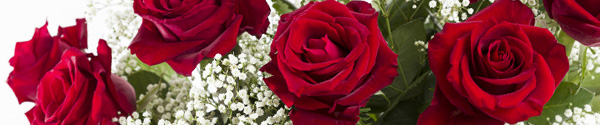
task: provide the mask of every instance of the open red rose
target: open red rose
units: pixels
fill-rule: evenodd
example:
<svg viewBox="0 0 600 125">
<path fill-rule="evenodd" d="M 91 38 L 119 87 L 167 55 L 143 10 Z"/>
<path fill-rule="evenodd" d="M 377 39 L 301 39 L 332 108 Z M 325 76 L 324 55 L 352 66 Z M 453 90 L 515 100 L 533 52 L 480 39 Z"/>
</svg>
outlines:
<svg viewBox="0 0 600 125">
<path fill-rule="evenodd" d="M 131 114 L 135 109 L 135 92 L 132 86 L 123 79 L 118 76 L 111 73 L 111 50 L 103 39 L 99 41 L 98 48 L 98 56 L 92 56 L 90 61 L 87 57 L 91 54 L 85 54 L 76 48 L 71 48 L 65 51 L 60 61 L 54 68 L 44 75 L 37 90 L 38 90 L 36 105 L 33 110 L 34 119 L 31 124 L 86 124 L 91 125 L 104 124 L 117 124 L 112 122 L 112 118 L 119 116 L 117 112 L 121 111 L 121 116 Z"/>
<path fill-rule="evenodd" d="M 566 33 L 574 39 L 587 46 L 597 47 L 600 46 L 600 0 L 544 0 L 544 5 L 550 17 L 555 19 L 558 23 L 564 32 Z"/>
<path fill-rule="evenodd" d="M 507 0 L 497 0 L 497 1 L 465 21 L 461 23 L 447 23 L 441 31 L 429 42 L 428 56 L 431 69 L 436 77 L 436 87 L 432 103 L 419 117 L 418 124 L 503 124 L 507 122 L 513 124 L 541 114 L 543 107 L 549 100 L 562 79 L 568 70 L 569 65 L 564 46 L 558 43 L 553 35 L 546 29 L 532 26 L 535 21 L 531 10 L 519 1 Z"/>
<path fill-rule="evenodd" d="M 134 0 L 134 11 L 144 19 L 140 28 L 137 34 L 129 47 L 132 54 L 136 54 L 141 61 L 149 65 L 153 65 L 163 62 L 167 62 L 177 73 L 188 76 L 203 58 L 208 57 L 212 57 L 216 54 L 226 54 L 232 50 L 236 44 L 236 37 L 244 31 L 257 36 L 265 32 L 269 24 L 267 18 L 270 12 L 269 7 L 265 0 L 176 0 Z"/>
<path fill-rule="evenodd" d="M 52 37 L 47 30 L 47 23 L 40 28 L 37 28 L 32 39 L 28 41 L 18 42 L 15 47 L 14 56 L 9 60 L 10 64 L 14 69 L 10 74 L 7 80 L 8 85 L 12 88 L 20 104 L 25 101 L 35 101 L 36 92 L 39 81 L 45 73 L 54 67 L 59 61 L 63 51 L 71 47 L 77 47 L 81 49 L 85 48 L 87 44 L 87 39 L 58 40 L 62 38 L 81 38 L 80 34 L 86 34 L 85 37 L 87 37 L 87 30 L 71 30 L 74 29 L 86 29 L 85 19 L 77 19 L 77 25 L 64 28 L 59 28 L 59 35 L 56 37 Z M 63 34 L 64 30 L 69 30 Z M 74 44 L 83 46 L 73 46 L 76 45 Z"/>
<path fill-rule="evenodd" d="M 368 100 L 372 95 L 392 82 L 397 73 L 397 56 L 387 45 L 380 32 L 377 22 L 378 13 L 373 9 L 369 3 L 358 1 L 349 2 L 346 6 L 333 0 L 321 2 L 311 2 L 303 7 L 290 13 L 282 15 L 277 32 L 272 43 L 270 55 L 272 60 L 260 69 L 272 75 L 264 80 L 267 86 L 289 107 L 295 106 L 289 114 L 294 124 L 355 124 L 359 119 L 359 108 L 365 106 Z"/>
</svg>

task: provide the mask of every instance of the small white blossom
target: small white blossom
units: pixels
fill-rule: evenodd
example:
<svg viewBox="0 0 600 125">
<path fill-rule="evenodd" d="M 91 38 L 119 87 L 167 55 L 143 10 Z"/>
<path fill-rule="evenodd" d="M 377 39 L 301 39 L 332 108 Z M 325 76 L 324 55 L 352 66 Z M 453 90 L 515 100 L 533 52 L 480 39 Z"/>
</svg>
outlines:
<svg viewBox="0 0 600 125">
<path fill-rule="evenodd" d="M 585 105 L 584 106 L 584 110 L 587 112 L 592 112 L 592 108 L 591 105 L 587 104 Z"/>
<path fill-rule="evenodd" d="M 234 56 L 231 54 L 229 55 L 228 56 L 229 61 L 232 65 L 236 65 L 238 62 L 238 58 Z"/>
<path fill-rule="evenodd" d="M 435 0 L 431 0 L 429 3 L 430 8 L 434 8 L 437 7 L 437 2 Z"/>
<path fill-rule="evenodd" d="M 227 80 L 225 80 L 229 83 L 234 84 L 235 83 L 235 79 L 231 76 L 227 76 Z"/>
<path fill-rule="evenodd" d="M 560 115 L 556 115 L 555 117 L 555 121 L 558 122 L 562 122 L 562 117 Z"/>
<path fill-rule="evenodd" d="M 566 111 L 565 109 L 564 115 L 568 118 L 574 115 L 573 114 L 573 113 L 571 109 L 567 109 Z"/>
<path fill-rule="evenodd" d="M 473 14 L 474 10 L 473 8 L 468 8 L 467 10 L 468 14 Z"/>
<path fill-rule="evenodd" d="M 134 111 L 131 115 L 132 117 L 136 119 L 139 118 L 139 113 Z"/>
<path fill-rule="evenodd" d="M 573 113 L 578 115 L 582 113 L 582 109 L 578 107 L 576 107 L 573 109 Z"/>
<path fill-rule="evenodd" d="M 214 55 L 214 59 L 219 60 L 222 58 L 222 55 L 218 53 Z"/>
<path fill-rule="evenodd" d="M 164 112 L 164 107 L 162 106 L 158 106 L 157 109 L 158 112 L 160 113 Z"/>
</svg>

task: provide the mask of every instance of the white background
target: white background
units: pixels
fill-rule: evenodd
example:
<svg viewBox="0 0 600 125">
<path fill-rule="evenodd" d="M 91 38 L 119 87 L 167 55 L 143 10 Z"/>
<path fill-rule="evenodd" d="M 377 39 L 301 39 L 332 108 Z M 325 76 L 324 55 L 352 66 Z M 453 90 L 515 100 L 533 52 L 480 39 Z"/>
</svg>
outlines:
<svg viewBox="0 0 600 125">
<path fill-rule="evenodd" d="M 48 29 L 51 35 L 55 35 L 57 31 L 58 26 L 70 26 L 75 24 L 75 19 L 85 17 L 85 10 L 87 9 L 86 0 L 7 0 L 0 3 L 0 120 L 1 124 L 19 125 L 24 124 L 29 124 L 27 119 L 24 114 L 28 109 L 34 105 L 33 103 L 27 104 L 20 106 L 17 101 L 16 97 L 6 82 L 6 78 L 13 69 L 9 64 L 9 60 L 14 54 L 14 48 L 17 41 L 26 41 L 30 40 L 34 33 L 36 27 L 41 27 L 48 20 Z M 105 31 L 101 25 L 93 24 L 88 19 L 88 25 L 89 35 L 88 42 L 90 50 L 95 50 L 98 39 L 98 32 Z"/>
</svg>

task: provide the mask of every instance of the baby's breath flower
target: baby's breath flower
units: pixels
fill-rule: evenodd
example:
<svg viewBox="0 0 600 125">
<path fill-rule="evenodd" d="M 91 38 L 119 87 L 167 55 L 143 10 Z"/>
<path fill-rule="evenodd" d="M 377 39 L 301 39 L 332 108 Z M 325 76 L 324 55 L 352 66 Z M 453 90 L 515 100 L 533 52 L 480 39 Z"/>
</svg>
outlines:
<svg viewBox="0 0 600 125">
<path fill-rule="evenodd" d="M 437 2 L 434 0 L 430 1 L 429 4 L 430 8 L 435 8 L 437 6 Z"/>
</svg>

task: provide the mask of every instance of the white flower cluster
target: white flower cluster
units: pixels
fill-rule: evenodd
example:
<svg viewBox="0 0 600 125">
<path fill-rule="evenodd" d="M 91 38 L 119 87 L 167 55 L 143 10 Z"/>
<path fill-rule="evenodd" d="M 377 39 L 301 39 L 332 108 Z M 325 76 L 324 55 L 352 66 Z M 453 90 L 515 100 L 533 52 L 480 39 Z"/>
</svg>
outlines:
<svg viewBox="0 0 600 125">
<path fill-rule="evenodd" d="M 189 94 L 191 99 L 188 105 L 191 107 L 184 111 L 179 111 L 175 114 L 183 114 L 183 120 L 188 123 L 193 122 L 200 124 L 213 124 L 217 123 L 226 124 L 259 124 L 263 125 L 272 124 L 291 124 L 286 114 L 289 110 L 281 103 L 279 98 L 268 88 L 262 79 L 266 76 L 258 69 L 271 60 L 268 56 L 270 49 L 271 37 L 264 35 L 259 39 L 244 32 L 239 38 L 238 44 L 241 49 L 225 56 L 219 54 L 215 55 L 214 60 L 202 67 L 192 74 L 192 87 Z M 269 19 L 272 23 L 267 30 L 267 34 L 274 33 L 277 26 L 278 19 L 276 14 L 272 13 Z M 197 111 L 192 119 L 186 118 L 189 111 Z M 182 121 L 179 117 L 175 122 Z M 164 120 L 165 123 L 175 123 Z"/>
<path fill-rule="evenodd" d="M 584 105 L 583 109 L 579 107 L 575 107 L 572 109 L 566 109 L 563 115 L 556 115 L 554 119 L 554 122 L 552 122 L 552 125 L 595 125 L 600 124 L 600 113 L 594 112 L 592 111 L 592 107 L 589 105 Z"/>
<path fill-rule="evenodd" d="M 468 17 L 468 15 L 472 15 L 474 14 L 474 10 L 475 9 L 466 7 L 470 5 L 470 1 L 468 0 L 432 0 L 427 4 L 429 4 L 429 8 L 436 8 L 437 11 L 431 12 L 440 23 L 443 24 L 447 22 L 460 22 L 466 20 Z M 427 17 L 430 18 L 432 17 Z"/>
<path fill-rule="evenodd" d="M 153 122 L 157 121 L 160 125 L 161 121 L 155 119 L 168 120 L 175 121 L 178 117 L 177 111 L 185 110 L 190 108 L 188 104 L 182 102 L 189 102 L 190 98 L 188 96 L 191 87 L 191 83 L 186 77 L 179 77 L 176 75 L 172 75 L 169 81 L 159 83 L 155 84 L 150 84 L 145 88 L 148 90 L 146 94 L 142 94 L 137 98 L 140 99 L 137 103 L 146 101 L 144 108 L 139 107 L 138 111 L 144 111 L 140 117 L 138 112 L 134 112 L 131 116 L 116 118 L 112 120 L 118 122 L 121 124 L 134 125 L 148 125 Z"/>
<path fill-rule="evenodd" d="M 592 111 L 592 106 L 588 104 L 585 104 L 583 108 L 577 107 L 575 107 L 571 109 L 566 109 L 563 114 L 559 114 L 554 116 L 553 119 L 549 117 L 546 118 L 549 124 L 556 125 L 596 125 L 600 124 L 600 113 Z M 524 125 L 531 124 L 531 123 L 524 121 L 513 124 L 515 125 Z M 505 125 L 509 125 L 511 124 L 505 123 Z M 552 119 L 553 121 L 550 120 Z"/>
<path fill-rule="evenodd" d="M 426 44 L 424 41 L 418 40 L 419 41 L 415 41 L 415 43 L 414 43 L 416 47 L 420 48 L 419 51 L 419 52 L 423 52 L 426 53 L 428 48 L 428 41 Z"/>
<path fill-rule="evenodd" d="M 145 125 L 148 124 L 169 125 L 174 124 L 178 125 L 197 124 L 249 124 L 253 125 L 286 124 L 291 124 L 287 114 L 289 111 L 281 101 L 266 85 L 263 80 L 268 75 L 258 70 L 270 60 L 268 54 L 270 50 L 270 44 L 272 40 L 272 36 L 275 32 L 280 17 L 273 10 L 269 17 L 271 24 L 267 30 L 267 35 L 262 35 L 260 39 L 243 32 L 238 39 L 239 48 L 234 49 L 231 54 L 223 55 L 217 54 L 210 63 L 203 63 L 194 71 L 189 79 L 185 77 L 172 76 L 166 83 L 150 84 L 147 88 L 148 92 L 139 96 L 138 99 L 142 99 L 146 98 L 151 99 L 143 109 L 137 109 L 142 113 L 141 117 L 137 111 L 130 116 L 112 119 L 121 124 Z M 129 69 L 136 71 L 140 69 L 134 56 L 126 54 L 117 63 L 117 74 L 124 76 L 130 74 Z M 268 4 L 273 4 L 269 0 Z M 153 97 L 144 96 L 149 95 Z"/>
<path fill-rule="evenodd" d="M 140 65 L 139 67 L 138 62 L 135 56 L 132 55 L 127 53 L 123 53 L 120 55 L 122 55 L 117 61 L 116 63 L 113 62 L 113 64 L 117 64 L 114 66 L 116 67 L 112 68 L 112 73 L 113 73 L 120 76 L 126 80 L 128 79 L 125 77 L 139 70 L 140 69 Z"/>
<path fill-rule="evenodd" d="M 262 79 L 265 75 L 257 69 L 269 61 L 268 55 L 270 42 L 269 37 L 264 36 L 259 40 L 252 40 L 253 37 L 244 32 L 239 41 L 239 45 L 244 50 L 238 55 L 230 54 L 225 57 L 218 55 L 215 56 L 215 60 L 205 66 L 201 72 L 195 72 L 192 74 L 193 84 L 189 96 L 194 100 L 191 100 L 193 110 L 205 112 L 201 113 L 196 113 L 196 116 L 203 116 L 196 119 L 196 123 L 205 124 L 225 123 L 230 124 L 283 124 L 292 122 L 286 122 L 288 110 L 284 108 L 279 99 L 266 85 Z"/>
</svg>

